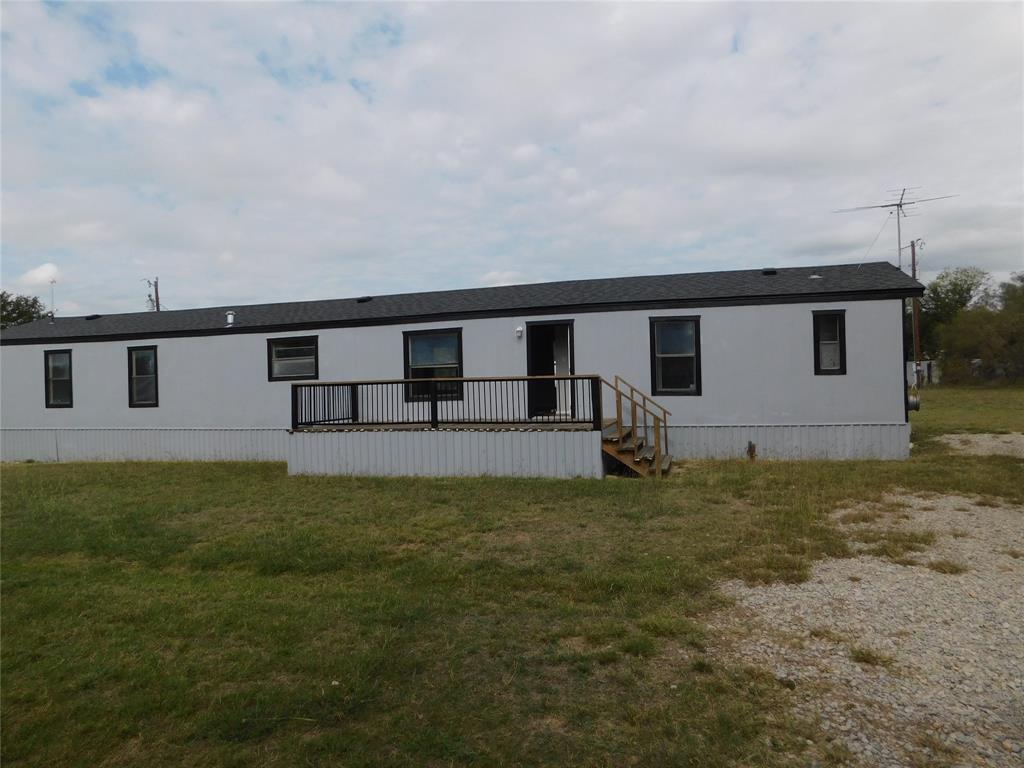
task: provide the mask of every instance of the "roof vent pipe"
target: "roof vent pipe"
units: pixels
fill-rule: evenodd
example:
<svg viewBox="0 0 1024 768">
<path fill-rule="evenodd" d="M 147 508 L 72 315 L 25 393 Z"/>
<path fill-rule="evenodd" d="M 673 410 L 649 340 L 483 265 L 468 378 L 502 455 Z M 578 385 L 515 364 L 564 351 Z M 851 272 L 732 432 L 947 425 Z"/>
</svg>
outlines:
<svg viewBox="0 0 1024 768">
<path fill-rule="evenodd" d="M 234 325 L 235 315 L 236 313 L 233 311 L 225 311 L 226 323 L 226 327 L 230 327 Z"/>
<path fill-rule="evenodd" d="M 761 271 L 762 275 L 767 276 L 772 276 L 777 274 L 777 270 L 774 268 L 763 268 Z"/>
</svg>

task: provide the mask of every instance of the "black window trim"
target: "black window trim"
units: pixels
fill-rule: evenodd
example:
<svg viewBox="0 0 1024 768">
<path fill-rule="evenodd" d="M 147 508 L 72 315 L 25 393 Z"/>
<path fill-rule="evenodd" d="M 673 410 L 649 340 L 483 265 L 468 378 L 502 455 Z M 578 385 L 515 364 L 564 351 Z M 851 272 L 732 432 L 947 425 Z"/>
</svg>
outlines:
<svg viewBox="0 0 1024 768">
<path fill-rule="evenodd" d="M 464 374 L 463 341 L 462 327 L 443 328 L 403 331 L 403 378 L 407 380 L 412 379 L 409 355 L 410 351 L 409 340 L 417 336 L 434 335 L 444 333 L 455 333 L 457 341 L 457 378 L 462 378 Z M 429 397 L 412 395 L 411 385 L 408 381 L 403 388 L 405 402 L 421 402 L 429 399 Z M 438 400 L 453 401 L 462 401 L 464 396 L 464 388 L 460 382 L 457 394 L 450 395 L 446 394 L 438 396 Z"/>
<path fill-rule="evenodd" d="M 846 309 L 831 309 L 827 310 L 812 310 L 814 358 L 814 373 L 819 376 L 836 375 L 847 375 L 847 369 L 845 319 Z M 838 335 L 840 358 L 840 364 L 838 369 L 822 369 L 820 361 L 820 336 L 817 318 L 821 316 L 832 316 L 838 318 Z"/>
<path fill-rule="evenodd" d="M 66 349 L 44 350 L 44 399 L 46 408 L 73 408 L 73 384 L 72 349 Z M 66 353 L 68 356 L 68 380 L 70 384 L 69 401 L 67 404 L 51 402 L 50 381 L 50 372 L 49 359 L 51 355 Z"/>
<path fill-rule="evenodd" d="M 159 401 L 158 345 L 146 345 L 144 346 L 133 346 L 127 348 L 128 382 L 128 404 L 130 408 L 138 408 L 159 407 Z M 132 362 L 133 352 L 140 351 L 153 350 L 154 402 L 139 403 L 135 402 L 132 381 L 134 376 Z"/>
<path fill-rule="evenodd" d="M 288 336 L 267 338 L 267 382 L 285 381 L 319 380 L 319 358 L 318 335 L 310 336 Z M 279 342 L 295 342 L 299 344 L 307 344 L 312 343 L 314 350 L 314 371 L 312 376 L 306 375 L 297 375 L 277 376 L 273 375 L 273 352 L 274 344 Z"/>
<path fill-rule="evenodd" d="M 683 316 L 650 316 L 649 321 L 651 385 L 651 396 L 693 397 L 702 395 L 702 381 L 700 315 L 687 315 Z M 694 374 L 695 386 L 692 391 L 662 390 L 657 387 L 656 325 L 661 322 L 687 321 L 694 323 L 695 344 L 694 348 L 695 370 Z"/>
</svg>

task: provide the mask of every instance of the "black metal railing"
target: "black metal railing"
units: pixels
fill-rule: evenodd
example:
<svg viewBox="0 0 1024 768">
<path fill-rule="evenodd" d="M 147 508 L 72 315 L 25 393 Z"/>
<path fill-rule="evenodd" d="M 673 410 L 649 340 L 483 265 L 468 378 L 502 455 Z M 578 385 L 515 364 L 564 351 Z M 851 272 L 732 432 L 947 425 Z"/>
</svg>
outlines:
<svg viewBox="0 0 1024 768">
<path fill-rule="evenodd" d="M 596 430 L 601 430 L 601 377 L 594 375 L 411 379 L 292 384 L 291 394 L 292 429 L 316 427 L 418 425 L 433 427 L 470 424 L 475 425 L 548 424 L 587 425 Z"/>
</svg>

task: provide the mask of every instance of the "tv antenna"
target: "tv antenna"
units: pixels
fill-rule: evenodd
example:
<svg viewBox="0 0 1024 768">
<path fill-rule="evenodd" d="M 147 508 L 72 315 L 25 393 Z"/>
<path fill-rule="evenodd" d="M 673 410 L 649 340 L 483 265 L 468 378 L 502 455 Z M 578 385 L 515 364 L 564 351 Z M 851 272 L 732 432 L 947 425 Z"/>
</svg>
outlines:
<svg viewBox="0 0 1024 768">
<path fill-rule="evenodd" d="M 150 310 L 158 312 L 162 310 L 159 292 L 159 278 L 155 277 L 151 279 L 143 277 L 142 281 L 146 282 L 149 287 L 153 292 L 147 295 L 147 304 Z"/>
<path fill-rule="evenodd" d="M 957 194 L 928 198 L 907 199 L 907 193 L 920 189 L 920 187 L 906 187 L 887 191 L 891 195 L 899 195 L 897 199 L 881 204 L 856 207 L 836 210 L 835 213 L 842 213 L 874 209 L 890 209 L 890 214 L 895 210 L 897 220 L 898 258 L 898 265 L 902 270 L 902 258 L 901 219 L 910 217 L 904 208 L 911 207 L 912 213 L 916 210 L 912 206 L 927 202 L 957 197 Z"/>
</svg>

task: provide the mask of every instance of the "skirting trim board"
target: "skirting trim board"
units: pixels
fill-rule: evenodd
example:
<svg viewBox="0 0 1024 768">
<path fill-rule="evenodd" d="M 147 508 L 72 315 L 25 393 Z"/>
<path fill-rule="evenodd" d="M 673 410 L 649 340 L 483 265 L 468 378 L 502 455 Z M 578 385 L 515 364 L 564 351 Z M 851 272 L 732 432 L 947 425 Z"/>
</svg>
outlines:
<svg viewBox="0 0 1024 768">
<path fill-rule="evenodd" d="M 866 423 L 862 424 L 797 425 L 713 425 L 669 427 L 669 451 L 675 459 L 709 458 L 714 459 L 740 458 L 747 457 L 751 442 L 757 457 L 768 459 L 907 459 L 910 451 L 910 425 L 902 423 Z"/>
<path fill-rule="evenodd" d="M 0 455 L 3 461 L 231 461 L 286 461 L 288 432 L 281 429 L 0 429 Z"/>
<path fill-rule="evenodd" d="M 437 431 L 381 432 L 363 431 L 290 434 L 284 429 L 0 429 L 0 458 L 4 461 L 202 461 L 207 460 L 290 461 L 293 472 L 396 475 L 403 474 L 446 475 L 450 476 L 488 474 L 521 476 L 600 477 L 600 435 L 591 431 Z M 901 423 L 889 424 L 670 426 L 669 447 L 673 458 L 746 458 L 750 442 L 760 459 L 906 459 L 909 454 L 910 426 Z"/>
<path fill-rule="evenodd" d="M 350 431 L 295 433 L 290 436 L 288 462 L 290 474 L 406 476 L 494 476 L 571 478 L 575 477 L 600 478 L 603 474 L 600 432 L 588 430 L 431 430 L 401 431 Z"/>
</svg>

